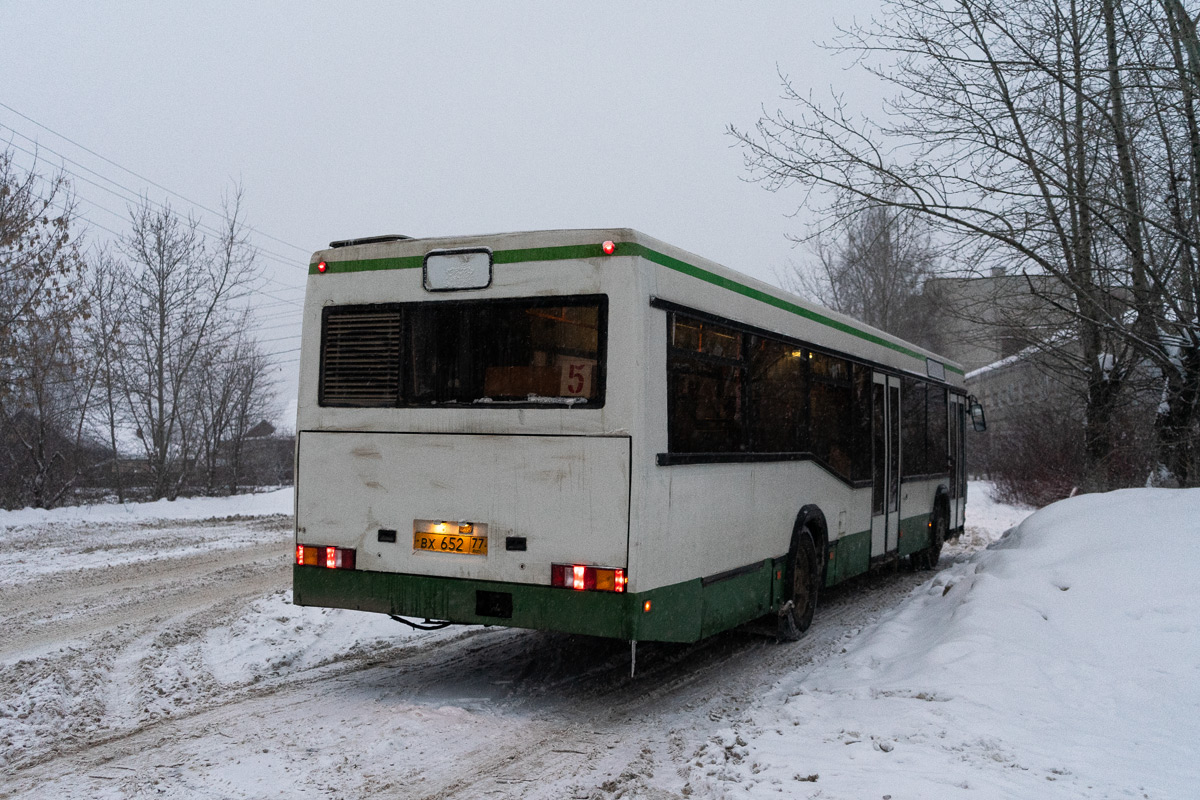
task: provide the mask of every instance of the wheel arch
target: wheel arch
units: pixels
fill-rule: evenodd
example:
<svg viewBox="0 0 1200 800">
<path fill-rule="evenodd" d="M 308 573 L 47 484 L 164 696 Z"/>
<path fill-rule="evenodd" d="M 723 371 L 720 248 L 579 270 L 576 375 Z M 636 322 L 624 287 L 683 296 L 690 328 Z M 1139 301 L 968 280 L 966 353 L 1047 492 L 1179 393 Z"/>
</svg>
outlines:
<svg viewBox="0 0 1200 800">
<path fill-rule="evenodd" d="M 784 592 L 780 602 L 778 622 L 778 636 L 781 641 L 796 641 L 810 627 L 820 592 L 824 585 L 828 542 L 828 529 L 823 512 L 815 505 L 805 505 L 800 510 L 794 523 L 783 573 Z M 803 582 L 805 588 L 802 605 L 795 601 L 797 589 L 796 569 L 803 551 L 808 578 Z"/>
<path fill-rule="evenodd" d="M 948 484 L 942 483 L 938 487 L 935 493 L 931 516 L 940 512 L 947 514 L 947 522 L 949 523 L 950 500 Z"/>
<path fill-rule="evenodd" d="M 798 545 L 800 533 L 806 526 L 811 533 L 820 566 L 821 585 L 824 585 L 826 566 L 829 558 L 828 553 L 829 540 L 828 527 L 825 516 L 821 509 L 814 504 L 805 504 L 799 511 L 793 529 L 789 549 L 789 557 L 794 554 Z"/>
</svg>

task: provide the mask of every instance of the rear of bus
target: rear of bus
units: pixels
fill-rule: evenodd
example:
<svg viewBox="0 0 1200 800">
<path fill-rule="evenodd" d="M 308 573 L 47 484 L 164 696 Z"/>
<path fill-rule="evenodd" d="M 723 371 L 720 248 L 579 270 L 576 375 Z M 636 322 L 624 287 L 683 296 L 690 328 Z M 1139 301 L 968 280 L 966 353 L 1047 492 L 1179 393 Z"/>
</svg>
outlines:
<svg viewBox="0 0 1200 800">
<path fill-rule="evenodd" d="M 631 435 L 643 417 L 641 349 L 647 290 L 636 257 L 622 257 L 604 243 L 622 238 L 622 231 L 577 231 L 434 240 L 364 241 L 317 252 L 310 267 L 305 305 L 297 427 L 295 604 L 365 610 L 423 620 L 502 625 L 633 639 L 635 577 L 629 572 Z"/>
</svg>

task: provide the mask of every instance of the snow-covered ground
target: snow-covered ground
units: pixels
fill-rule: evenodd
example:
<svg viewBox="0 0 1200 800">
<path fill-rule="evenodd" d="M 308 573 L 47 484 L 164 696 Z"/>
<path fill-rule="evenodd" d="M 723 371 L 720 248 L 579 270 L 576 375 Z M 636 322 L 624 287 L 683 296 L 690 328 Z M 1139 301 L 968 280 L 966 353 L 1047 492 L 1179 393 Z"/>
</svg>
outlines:
<svg viewBox="0 0 1200 800">
<path fill-rule="evenodd" d="M 796 671 L 770 689 L 744 746 L 710 748 L 709 760 L 745 780 L 780 785 L 812 775 L 822 797 L 1079 797 L 1200 798 L 1200 491 L 1150 490 L 1083 496 L 1060 502 L 1035 514 L 986 551 L 943 570 L 836 657 L 810 671 Z"/>
<path fill-rule="evenodd" d="M 904 798 L 1189 798 L 1199 796 L 1200 688 L 1200 491 L 1136 490 L 1073 498 L 1036 513 L 991 503 L 982 484 L 971 484 L 968 532 L 944 552 L 939 573 L 882 575 L 827 594 L 807 638 L 784 646 L 748 628 L 690 646 L 640 645 L 638 678 L 627 677 L 627 644 L 507 629 L 454 628 L 432 633 L 414 632 L 380 616 L 290 605 L 290 491 L 234 499 L 0 513 L 0 797 L 163 797 L 714 798 L 737 797 Z"/>
</svg>

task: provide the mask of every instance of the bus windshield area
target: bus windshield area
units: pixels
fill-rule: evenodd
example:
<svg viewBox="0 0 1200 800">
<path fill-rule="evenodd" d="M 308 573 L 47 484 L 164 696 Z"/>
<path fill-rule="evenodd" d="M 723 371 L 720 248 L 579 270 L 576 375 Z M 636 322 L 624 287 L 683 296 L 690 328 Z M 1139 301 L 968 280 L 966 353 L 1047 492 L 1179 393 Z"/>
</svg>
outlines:
<svg viewBox="0 0 1200 800">
<path fill-rule="evenodd" d="M 323 406 L 364 407 L 513 404 L 596 407 L 603 403 L 603 366 L 607 303 L 604 296 L 430 302 L 326 307 L 323 314 L 319 402 Z"/>
</svg>

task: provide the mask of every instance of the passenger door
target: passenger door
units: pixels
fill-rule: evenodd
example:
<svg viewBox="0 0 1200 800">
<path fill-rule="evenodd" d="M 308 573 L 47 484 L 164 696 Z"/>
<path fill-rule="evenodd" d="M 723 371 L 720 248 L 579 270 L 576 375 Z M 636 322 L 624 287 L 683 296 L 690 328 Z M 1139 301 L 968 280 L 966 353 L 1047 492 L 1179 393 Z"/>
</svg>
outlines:
<svg viewBox="0 0 1200 800">
<path fill-rule="evenodd" d="M 965 475 L 965 444 L 963 435 L 965 428 L 965 396 L 949 393 L 949 420 L 950 512 L 949 529 L 954 530 L 961 528 L 964 522 Z"/>
<path fill-rule="evenodd" d="M 900 383 L 897 377 L 875 372 L 873 377 L 872 396 L 872 463 L 873 475 L 871 541 L 871 555 L 873 559 L 898 550 L 899 503 L 900 427 Z"/>
</svg>

